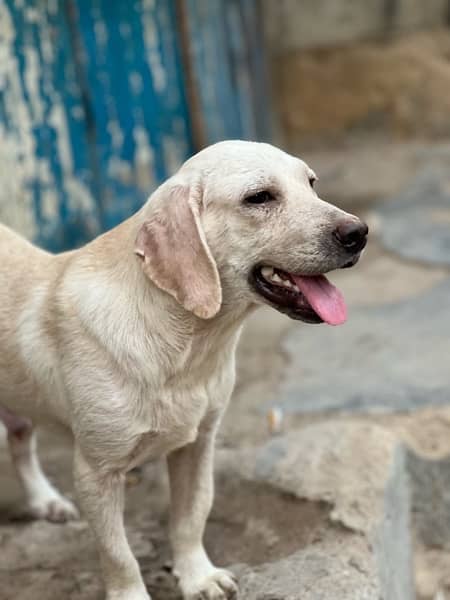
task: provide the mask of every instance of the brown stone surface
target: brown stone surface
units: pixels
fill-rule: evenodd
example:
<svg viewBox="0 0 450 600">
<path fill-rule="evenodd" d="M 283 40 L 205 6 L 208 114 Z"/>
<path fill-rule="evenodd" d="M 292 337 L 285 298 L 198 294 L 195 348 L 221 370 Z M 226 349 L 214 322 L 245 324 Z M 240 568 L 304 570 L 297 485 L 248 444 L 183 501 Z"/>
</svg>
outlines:
<svg viewBox="0 0 450 600">
<path fill-rule="evenodd" d="M 381 38 L 393 33 L 410 32 L 444 25 L 448 22 L 449 10 L 447 0 L 331 0 L 263 0 L 267 36 L 274 52 L 283 52 L 304 48 L 333 46 L 339 43 L 346 43 L 358 40 Z"/>
<path fill-rule="evenodd" d="M 344 134 L 363 131 L 390 132 L 396 136 L 430 135 L 441 136 L 450 134 L 450 36 L 446 30 L 414 34 L 398 38 L 391 42 L 360 42 L 348 46 L 290 52 L 274 58 L 273 74 L 282 127 L 289 144 L 293 145 L 307 141 L 340 139 Z"/>
</svg>

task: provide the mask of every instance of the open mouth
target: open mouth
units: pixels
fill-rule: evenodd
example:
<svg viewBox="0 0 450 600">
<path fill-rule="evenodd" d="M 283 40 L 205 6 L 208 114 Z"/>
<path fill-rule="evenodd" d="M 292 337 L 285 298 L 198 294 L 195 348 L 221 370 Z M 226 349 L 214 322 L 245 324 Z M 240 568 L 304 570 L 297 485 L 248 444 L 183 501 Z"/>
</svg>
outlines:
<svg viewBox="0 0 450 600">
<path fill-rule="evenodd" d="M 292 318 L 315 324 L 325 322 L 331 325 L 341 325 L 347 320 L 347 308 L 341 292 L 329 282 L 327 278 L 322 274 L 311 276 L 293 274 L 271 266 L 259 266 L 254 268 L 251 274 L 251 281 L 258 294 L 262 296 L 279 311 L 285 313 Z"/>
</svg>

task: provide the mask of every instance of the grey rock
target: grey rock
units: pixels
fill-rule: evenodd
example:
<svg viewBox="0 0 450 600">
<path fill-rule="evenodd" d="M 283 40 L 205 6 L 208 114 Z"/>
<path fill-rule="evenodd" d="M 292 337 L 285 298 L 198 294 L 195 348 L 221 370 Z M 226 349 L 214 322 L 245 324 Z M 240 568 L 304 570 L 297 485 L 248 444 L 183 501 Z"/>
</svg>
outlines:
<svg viewBox="0 0 450 600">
<path fill-rule="evenodd" d="M 403 447 L 397 446 L 393 455 L 384 495 L 383 512 L 381 521 L 374 531 L 374 550 L 377 562 L 381 588 L 383 592 L 382 597 L 387 600 L 413 600 L 415 596 L 415 585 L 413 571 L 413 558 L 411 526 L 411 493 L 407 469 L 406 451 Z"/>
<path fill-rule="evenodd" d="M 293 328 L 282 345 L 289 358 L 278 397 L 273 401 L 287 413 L 302 414 L 330 411 L 375 413 L 403 411 L 431 405 L 444 405 L 450 402 L 450 374 L 447 357 L 450 337 L 450 313 L 448 309 L 450 294 L 450 279 L 422 294 L 406 301 L 370 308 L 352 309 L 348 323 L 341 327 L 313 326 Z M 270 407 L 267 403 L 260 409 L 265 412 Z"/>
<path fill-rule="evenodd" d="M 393 200 L 382 205 L 377 211 L 379 218 L 378 231 L 382 244 L 387 248 L 406 258 L 437 265 L 450 265 L 450 180 L 448 168 L 429 166 L 421 171 L 414 181 L 410 182 L 405 191 Z"/>
<path fill-rule="evenodd" d="M 286 558 L 275 562 L 260 566 L 256 569 L 247 568 L 240 573 L 239 581 L 241 597 L 247 600 L 331 600 L 380 600 L 380 591 L 375 573 L 365 569 L 370 560 L 370 553 L 366 544 L 357 535 L 347 535 L 345 539 L 313 545 Z M 361 569 L 360 562 L 365 564 Z"/>
<path fill-rule="evenodd" d="M 255 600 L 265 598 L 322 600 L 326 598 L 347 599 L 361 599 L 412 600 L 414 596 L 412 569 L 412 555 L 409 522 L 409 490 L 405 462 L 405 452 L 393 434 L 381 427 L 367 423 L 330 421 L 310 426 L 277 438 L 256 449 L 252 448 L 239 451 L 222 451 L 218 461 L 219 475 L 265 484 L 282 493 L 327 506 L 329 525 L 309 532 L 310 542 L 288 556 L 252 568 L 247 566 L 239 575 L 244 599 Z M 298 513 L 301 519 L 301 508 L 299 504 Z"/>
<path fill-rule="evenodd" d="M 408 455 L 408 467 L 411 479 L 412 497 L 412 512 L 415 529 L 420 541 L 430 547 L 450 550 L 450 457 L 433 460 L 416 454 L 411 451 Z"/>
</svg>

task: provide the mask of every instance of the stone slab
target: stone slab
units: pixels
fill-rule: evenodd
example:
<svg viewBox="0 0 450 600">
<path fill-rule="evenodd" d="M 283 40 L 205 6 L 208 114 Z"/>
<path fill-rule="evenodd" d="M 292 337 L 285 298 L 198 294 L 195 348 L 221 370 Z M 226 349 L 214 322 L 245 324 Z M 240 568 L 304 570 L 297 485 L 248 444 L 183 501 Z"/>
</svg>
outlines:
<svg viewBox="0 0 450 600">
<path fill-rule="evenodd" d="M 316 543 L 307 548 L 281 560 L 263 565 L 253 569 L 246 567 L 239 572 L 239 580 L 241 597 L 247 600 L 330 600 L 379 600 L 380 594 L 377 578 L 373 572 L 367 570 L 367 564 L 370 560 L 367 544 L 358 536 L 354 535 L 342 540 L 325 543 Z M 410 600 L 406 595 L 401 600 Z"/>
<path fill-rule="evenodd" d="M 330 421 L 312 425 L 279 437 L 258 448 L 224 451 L 219 455 L 218 466 L 219 478 L 234 476 L 242 480 L 265 484 L 282 493 L 292 495 L 300 500 L 312 501 L 328 507 L 330 523 L 336 524 L 311 534 L 309 542 L 288 555 L 255 567 L 245 566 L 238 572 L 243 597 L 247 600 L 322 600 L 332 598 L 339 600 L 355 599 L 368 600 L 383 598 L 391 600 L 412 600 L 414 596 L 409 518 L 409 492 L 404 449 L 390 432 L 378 426 L 366 423 Z M 290 521 L 292 529 L 299 526 L 292 514 Z M 255 515 L 262 509 L 255 503 Z"/>
<path fill-rule="evenodd" d="M 420 541 L 428 547 L 445 549 L 450 552 L 450 457 L 436 458 L 432 459 L 409 452 L 407 462 L 411 479 L 412 503 L 412 509 L 415 529 Z"/>
<path fill-rule="evenodd" d="M 283 349 L 288 359 L 281 386 L 271 405 L 277 405 L 287 413 L 306 414 L 333 411 L 357 413 L 384 413 L 406 411 L 430 405 L 447 405 L 450 401 L 450 371 L 448 365 L 448 352 L 450 336 L 450 278 L 416 297 L 400 302 L 368 308 L 354 308 L 350 313 L 348 323 L 336 328 L 323 325 L 294 327 L 284 340 Z M 266 403 L 260 410 L 267 411 L 270 405 Z"/>
<path fill-rule="evenodd" d="M 405 191 L 394 199 L 380 206 L 376 212 L 378 216 L 377 233 L 384 247 L 405 258 L 434 265 L 450 265 L 450 177 L 448 169 L 429 167 L 421 172 L 408 186 Z"/>
</svg>

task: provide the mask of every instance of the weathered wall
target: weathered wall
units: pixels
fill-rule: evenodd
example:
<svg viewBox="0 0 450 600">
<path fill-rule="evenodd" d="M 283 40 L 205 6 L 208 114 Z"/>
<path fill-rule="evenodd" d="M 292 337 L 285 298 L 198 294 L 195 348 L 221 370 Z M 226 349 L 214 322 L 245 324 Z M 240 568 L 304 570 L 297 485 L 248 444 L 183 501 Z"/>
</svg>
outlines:
<svg viewBox="0 0 450 600">
<path fill-rule="evenodd" d="M 138 0 L 132 5 L 94 0 L 53 0 L 43 3 L 37 0 L 0 0 L 0 220 L 50 249 L 63 249 L 82 243 L 127 216 L 141 204 L 153 187 L 176 168 L 191 151 L 190 138 L 179 55 L 172 25 L 176 15 L 160 0 Z"/>
<path fill-rule="evenodd" d="M 0 220 L 6 222 L 30 238 L 37 238 L 35 202 L 38 183 L 41 194 L 40 212 L 44 223 L 51 223 L 60 209 L 60 200 L 57 189 L 57 179 L 64 180 L 65 186 L 70 192 L 70 205 L 67 209 L 93 210 L 93 202 L 87 182 L 75 177 L 68 125 L 68 110 L 80 111 L 80 93 L 74 83 L 74 70 L 64 68 L 67 56 L 67 33 L 55 19 L 54 2 L 47 13 L 39 13 L 30 6 L 14 13 L 11 6 L 1 0 L 0 5 Z M 86 163 L 85 148 L 79 146 L 79 167 Z M 19 54 L 18 27 L 23 28 L 23 51 Z M 58 70 L 61 75 L 61 90 L 54 86 L 54 75 Z M 55 156 L 59 156 L 59 169 L 54 171 Z M 79 120 L 77 116 L 73 121 L 74 128 L 78 128 Z M 52 43 L 56 38 L 59 42 L 59 49 Z"/>
<path fill-rule="evenodd" d="M 275 54 L 306 48 L 325 47 L 359 40 L 379 38 L 393 32 L 407 32 L 448 24 L 450 9 L 448 0 L 267 0 L 263 0 L 264 4 L 266 26 L 272 49 Z"/>
<path fill-rule="evenodd" d="M 450 35 L 445 31 L 431 34 L 422 33 L 400 38 L 386 44 L 364 42 L 338 48 L 291 53 L 275 60 L 277 66 L 274 73 L 280 115 L 286 137 L 291 145 L 328 140 L 337 140 L 349 134 L 376 133 L 386 132 L 400 138 L 415 136 L 450 136 Z"/>
<path fill-rule="evenodd" d="M 98 233 L 117 224 L 137 209 L 160 182 L 172 174 L 187 157 L 204 145 L 226 138 L 258 139 L 270 137 L 261 22 L 259 2 L 236 0 L 132 0 L 126 1 L 90 0 L 0 0 L 0 220 L 51 250 L 70 248 L 88 240 Z"/>
<path fill-rule="evenodd" d="M 294 149 L 305 144 L 339 141 L 349 135 L 365 133 L 388 133 L 400 137 L 450 135 L 450 36 L 447 27 L 450 5 L 448 0 L 368 0 L 281 0 L 277 2 L 265 1 L 265 22 L 272 55 L 272 74 L 281 128 L 287 143 Z"/>
</svg>

